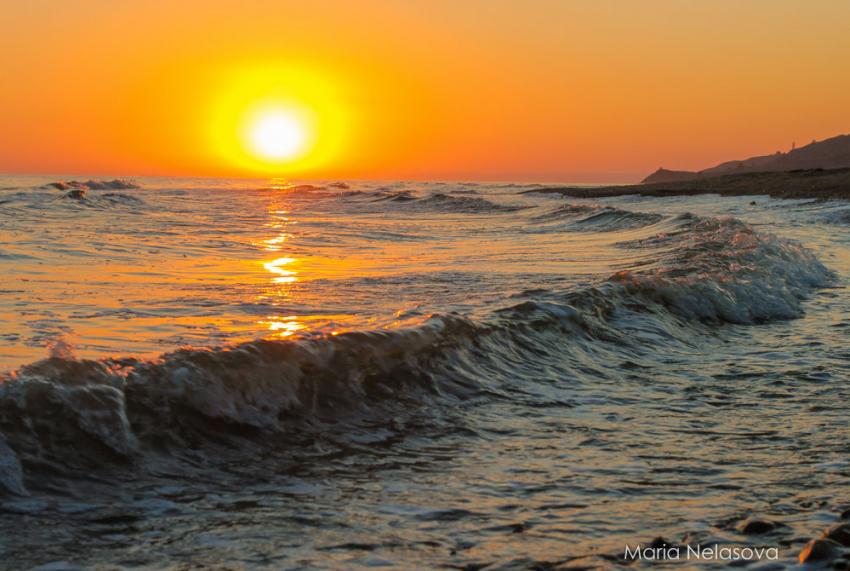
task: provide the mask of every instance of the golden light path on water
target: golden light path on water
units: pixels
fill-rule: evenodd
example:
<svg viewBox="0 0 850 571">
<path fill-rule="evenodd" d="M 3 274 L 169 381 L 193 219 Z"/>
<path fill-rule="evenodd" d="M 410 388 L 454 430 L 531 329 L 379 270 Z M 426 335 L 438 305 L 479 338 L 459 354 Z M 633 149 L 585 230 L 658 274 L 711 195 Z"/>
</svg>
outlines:
<svg viewBox="0 0 850 571">
<path fill-rule="evenodd" d="M 265 320 L 259 320 L 258 324 L 267 326 L 271 333 L 271 337 L 278 338 L 290 337 L 299 331 L 303 330 L 308 326 L 296 315 L 287 316 L 273 315 L 268 315 Z M 280 233 L 276 236 L 262 241 L 264 249 L 270 252 L 278 252 L 283 250 L 285 241 L 291 235 L 281 230 L 290 224 L 290 219 L 282 215 L 288 214 L 286 210 L 273 210 L 268 212 L 277 221 L 265 224 L 275 230 L 280 230 Z M 282 268 L 297 261 L 297 258 L 283 257 L 263 263 L 263 267 L 274 276 L 271 281 L 275 284 L 290 284 L 299 280 L 295 277 L 298 272 Z"/>
<path fill-rule="evenodd" d="M 298 316 L 287 316 L 269 315 L 265 321 L 259 321 L 258 323 L 268 326 L 274 337 L 280 338 L 289 337 L 308 326 L 299 320 Z M 263 264 L 266 269 L 275 276 L 271 280 L 276 284 L 290 284 L 297 281 L 296 275 L 297 271 L 286 270 L 281 267 L 298 261 L 293 258 L 279 258 Z M 266 249 L 273 250 L 277 249 L 271 244 L 280 244 L 285 240 L 284 235 L 265 241 L 270 246 Z"/>
</svg>

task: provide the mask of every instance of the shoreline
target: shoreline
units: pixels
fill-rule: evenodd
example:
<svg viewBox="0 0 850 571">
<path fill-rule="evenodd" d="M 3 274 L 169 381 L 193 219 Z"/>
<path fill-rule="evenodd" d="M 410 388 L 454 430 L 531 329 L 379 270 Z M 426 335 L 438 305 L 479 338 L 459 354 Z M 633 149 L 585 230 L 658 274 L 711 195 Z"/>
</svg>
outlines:
<svg viewBox="0 0 850 571">
<path fill-rule="evenodd" d="M 540 193 L 557 193 L 575 198 L 598 198 L 634 195 L 657 197 L 688 196 L 708 194 L 717 194 L 721 196 L 768 196 L 779 199 L 850 200 L 850 168 L 842 169 L 820 169 L 736 174 L 692 179 L 682 181 L 602 187 L 547 187 L 524 191 L 519 194 Z"/>
</svg>

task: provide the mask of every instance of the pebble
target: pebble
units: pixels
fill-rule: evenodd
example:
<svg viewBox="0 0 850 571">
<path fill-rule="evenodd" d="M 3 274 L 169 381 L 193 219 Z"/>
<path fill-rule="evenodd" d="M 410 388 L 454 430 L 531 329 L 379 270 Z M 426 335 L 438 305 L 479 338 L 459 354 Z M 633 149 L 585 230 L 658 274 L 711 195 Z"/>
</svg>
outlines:
<svg viewBox="0 0 850 571">
<path fill-rule="evenodd" d="M 850 524 L 838 524 L 824 531 L 821 537 L 834 541 L 844 547 L 850 547 Z"/>
<path fill-rule="evenodd" d="M 749 518 L 741 522 L 738 526 L 738 530 L 745 535 L 757 535 L 767 533 L 773 531 L 777 527 L 775 523 L 765 519 L 755 518 Z"/>
<path fill-rule="evenodd" d="M 834 558 L 838 554 L 840 546 L 837 542 L 823 538 L 817 538 L 809 541 L 805 546 L 799 555 L 799 561 L 802 563 L 816 562 Z"/>
</svg>

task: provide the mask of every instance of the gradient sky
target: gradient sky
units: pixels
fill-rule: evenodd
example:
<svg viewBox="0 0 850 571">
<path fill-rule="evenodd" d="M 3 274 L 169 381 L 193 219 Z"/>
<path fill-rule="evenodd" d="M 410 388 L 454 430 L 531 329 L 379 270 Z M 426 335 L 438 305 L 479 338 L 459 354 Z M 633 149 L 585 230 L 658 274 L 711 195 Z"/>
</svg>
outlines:
<svg viewBox="0 0 850 571">
<path fill-rule="evenodd" d="M 1 0 L 0 15 L 0 173 L 345 178 L 537 180 L 588 180 L 586 173 L 649 173 L 658 168 L 701 169 L 727 160 L 783 150 L 850 131 L 850 3 L 845 0 L 585 0 L 314 0 L 293 2 L 280 0 Z M 315 151 L 291 164 L 273 166 L 242 156 L 235 141 L 239 111 L 254 100 L 280 95 L 302 103 L 317 113 Z"/>
</svg>

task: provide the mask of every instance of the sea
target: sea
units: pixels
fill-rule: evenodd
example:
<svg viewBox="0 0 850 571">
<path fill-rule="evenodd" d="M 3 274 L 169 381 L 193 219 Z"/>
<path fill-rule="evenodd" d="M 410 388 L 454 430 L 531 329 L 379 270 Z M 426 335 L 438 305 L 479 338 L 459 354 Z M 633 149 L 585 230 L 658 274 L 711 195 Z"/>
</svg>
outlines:
<svg viewBox="0 0 850 571">
<path fill-rule="evenodd" d="M 547 570 L 739 567 L 774 570 L 795 567 L 806 544 L 850 517 L 850 204 L 841 201 L 776 200 L 763 196 L 624 197 L 581 199 L 546 191 L 552 184 L 382 181 L 325 181 L 13 176 L 0 176 L 0 569 L 41 571 L 96 570 Z M 846 569 L 840 532 L 818 552 L 822 567 Z M 684 557 L 698 548 L 718 554 L 710 561 Z"/>
</svg>

